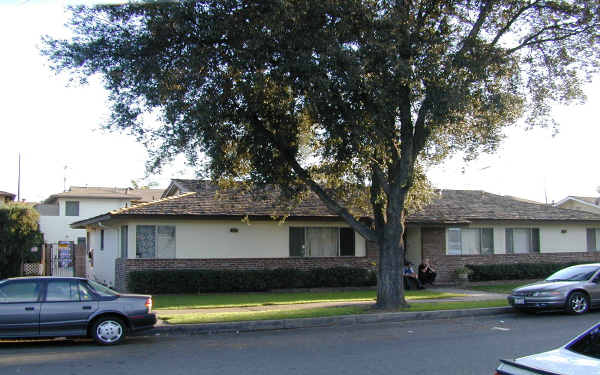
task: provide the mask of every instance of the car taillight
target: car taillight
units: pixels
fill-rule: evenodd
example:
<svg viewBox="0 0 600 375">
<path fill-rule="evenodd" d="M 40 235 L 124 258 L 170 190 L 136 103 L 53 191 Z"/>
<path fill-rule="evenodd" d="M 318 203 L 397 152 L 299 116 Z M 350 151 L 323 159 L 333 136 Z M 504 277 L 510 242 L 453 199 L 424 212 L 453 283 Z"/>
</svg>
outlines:
<svg viewBox="0 0 600 375">
<path fill-rule="evenodd" d="M 146 308 L 147 306 L 148 312 L 151 312 L 152 308 L 152 298 L 151 297 L 147 298 L 147 299 L 145 303 Z"/>
</svg>

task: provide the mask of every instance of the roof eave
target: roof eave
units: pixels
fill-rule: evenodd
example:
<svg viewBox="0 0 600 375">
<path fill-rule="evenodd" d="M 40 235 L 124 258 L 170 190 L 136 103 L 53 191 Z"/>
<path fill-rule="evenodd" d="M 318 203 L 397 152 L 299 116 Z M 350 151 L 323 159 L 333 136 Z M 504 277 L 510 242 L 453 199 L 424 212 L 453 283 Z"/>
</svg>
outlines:
<svg viewBox="0 0 600 375">
<path fill-rule="evenodd" d="M 74 229 L 86 229 L 86 227 L 91 225 L 112 219 L 113 215 L 109 214 L 101 214 L 101 215 L 71 223 L 70 227 Z"/>
</svg>

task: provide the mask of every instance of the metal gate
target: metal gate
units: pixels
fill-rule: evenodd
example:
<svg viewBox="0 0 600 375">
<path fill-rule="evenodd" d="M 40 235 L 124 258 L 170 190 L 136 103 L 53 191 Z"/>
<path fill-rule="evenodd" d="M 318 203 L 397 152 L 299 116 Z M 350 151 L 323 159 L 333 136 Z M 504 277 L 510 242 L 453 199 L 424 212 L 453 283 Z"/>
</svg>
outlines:
<svg viewBox="0 0 600 375">
<path fill-rule="evenodd" d="M 51 276 L 74 276 L 74 249 L 73 242 L 63 241 L 59 241 L 59 244 L 52 244 L 51 251 L 50 261 L 51 269 Z"/>
</svg>

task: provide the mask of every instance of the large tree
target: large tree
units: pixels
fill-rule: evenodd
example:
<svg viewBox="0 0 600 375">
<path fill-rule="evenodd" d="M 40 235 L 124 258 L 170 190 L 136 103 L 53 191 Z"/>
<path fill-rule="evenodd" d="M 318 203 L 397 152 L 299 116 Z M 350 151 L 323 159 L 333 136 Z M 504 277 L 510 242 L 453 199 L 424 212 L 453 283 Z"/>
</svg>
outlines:
<svg viewBox="0 0 600 375">
<path fill-rule="evenodd" d="M 5 204 L 0 203 L 0 279 L 22 275 L 24 260 L 31 259 L 30 251 L 32 247 L 43 245 L 43 236 L 39 229 L 39 214 L 29 205 L 21 203 L 11 203 Z"/>
<path fill-rule="evenodd" d="M 56 71 L 68 70 L 82 80 L 97 73 L 102 76 L 112 104 L 111 128 L 127 129 L 147 143 L 151 151 L 150 170 L 183 152 L 191 163 L 205 169 L 214 179 L 229 178 L 278 185 L 285 191 L 298 193 L 308 188 L 364 237 L 379 244 L 377 307 L 394 308 L 405 304 L 401 271 L 404 254 L 403 234 L 407 204 L 424 164 L 461 150 L 468 159 L 483 151 L 494 151 L 502 137 L 502 128 L 524 117 L 530 126 L 552 125 L 551 104 L 583 99 L 581 85 L 598 66 L 600 9 L 597 1 L 492 0 L 488 1 L 384 0 L 280 0 L 262 1 L 218 0 L 187 2 L 141 2 L 118 6 L 79 7 L 72 9 L 71 29 L 75 35 L 69 41 L 46 37 L 44 51 Z M 361 187 L 366 195 L 373 221 L 369 224 L 359 221 L 351 203 L 360 199 Z M 159 115 L 160 125 L 144 120 Z"/>
</svg>

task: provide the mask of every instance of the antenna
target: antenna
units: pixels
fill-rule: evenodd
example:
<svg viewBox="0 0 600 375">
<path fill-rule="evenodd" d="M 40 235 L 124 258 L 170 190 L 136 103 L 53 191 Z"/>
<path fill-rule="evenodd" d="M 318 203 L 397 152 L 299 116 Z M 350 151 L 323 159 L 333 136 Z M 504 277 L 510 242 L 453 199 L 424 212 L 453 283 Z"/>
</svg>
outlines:
<svg viewBox="0 0 600 375">
<path fill-rule="evenodd" d="M 544 190 L 545 200 L 545 204 L 548 205 L 547 188 L 547 180 L 545 175 L 544 177 Z"/>
<path fill-rule="evenodd" d="M 66 190 L 67 172 L 68 167 L 66 164 L 64 167 L 64 171 L 63 188 L 64 193 Z"/>
<path fill-rule="evenodd" d="M 21 155 L 22 154 L 18 153 L 18 187 L 17 198 L 17 202 L 20 202 L 20 194 L 21 176 Z"/>
</svg>

